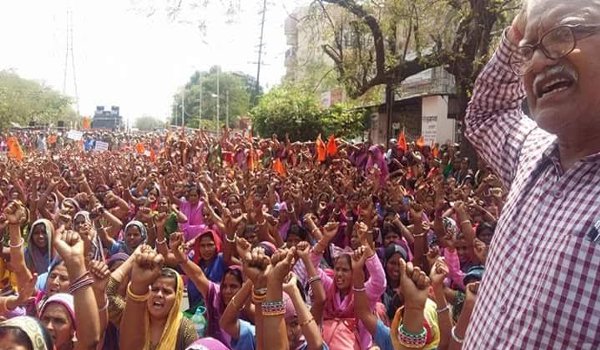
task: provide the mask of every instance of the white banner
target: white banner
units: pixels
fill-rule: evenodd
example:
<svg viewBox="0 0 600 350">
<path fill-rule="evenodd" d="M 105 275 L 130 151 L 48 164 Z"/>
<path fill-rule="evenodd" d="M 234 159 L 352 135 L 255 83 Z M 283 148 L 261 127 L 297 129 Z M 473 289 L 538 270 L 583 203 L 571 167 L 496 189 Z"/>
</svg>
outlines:
<svg viewBox="0 0 600 350">
<path fill-rule="evenodd" d="M 109 144 L 106 142 L 100 141 L 96 141 L 94 150 L 97 151 L 108 151 L 109 147 Z"/>
<path fill-rule="evenodd" d="M 430 145 L 437 141 L 437 126 L 438 116 L 422 116 L 422 134 L 426 145 Z"/>
<path fill-rule="evenodd" d="M 67 138 L 77 141 L 79 141 L 82 139 L 83 135 L 84 134 L 80 131 L 74 130 L 70 130 L 67 134 Z"/>
</svg>

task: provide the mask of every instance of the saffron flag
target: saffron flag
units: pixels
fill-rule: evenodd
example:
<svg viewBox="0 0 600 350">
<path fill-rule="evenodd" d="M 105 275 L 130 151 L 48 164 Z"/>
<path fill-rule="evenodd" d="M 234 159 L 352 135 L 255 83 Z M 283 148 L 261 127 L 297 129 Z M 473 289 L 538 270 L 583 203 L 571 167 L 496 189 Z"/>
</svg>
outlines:
<svg viewBox="0 0 600 350">
<path fill-rule="evenodd" d="M 417 147 L 422 148 L 425 146 L 425 141 L 423 136 L 421 135 L 416 141 L 416 143 L 415 143 Z"/>
<path fill-rule="evenodd" d="M 397 145 L 399 149 L 405 152 L 408 150 L 404 128 L 403 128 L 398 137 L 397 144 Z"/>
<path fill-rule="evenodd" d="M 138 154 L 144 154 L 145 152 L 145 148 L 143 144 L 142 143 L 138 143 L 136 146 L 136 150 Z"/>
<path fill-rule="evenodd" d="M 14 159 L 18 161 L 22 161 L 24 157 L 24 155 L 21 147 L 16 137 L 12 136 L 7 139 L 7 144 L 9 152 L 9 157 Z"/>
<path fill-rule="evenodd" d="M 434 158 L 439 158 L 439 148 L 437 144 L 436 143 L 432 149 L 432 154 Z"/>
<path fill-rule="evenodd" d="M 273 164 L 273 168 L 279 175 L 284 177 L 286 176 L 286 172 L 285 168 L 283 164 L 279 158 L 276 158 Z"/>
<path fill-rule="evenodd" d="M 337 154 L 337 146 L 335 140 L 335 136 L 333 135 L 332 134 L 329 138 L 327 145 L 327 153 L 329 156 L 333 156 Z"/>
<path fill-rule="evenodd" d="M 326 160 L 326 156 L 327 152 L 325 144 L 321 138 L 321 134 L 319 134 L 315 143 L 317 155 L 317 159 L 319 162 L 323 162 Z"/>
</svg>

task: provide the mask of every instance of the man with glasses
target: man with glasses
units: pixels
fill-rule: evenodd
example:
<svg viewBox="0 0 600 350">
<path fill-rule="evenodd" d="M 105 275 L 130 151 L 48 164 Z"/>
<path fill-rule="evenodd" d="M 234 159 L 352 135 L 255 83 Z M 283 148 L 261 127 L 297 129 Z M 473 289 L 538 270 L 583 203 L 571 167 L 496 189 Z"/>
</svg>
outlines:
<svg viewBox="0 0 600 350">
<path fill-rule="evenodd" d="M 454 343 L 463 343 L 465 349 L 600 349 L 600 243 L 598 230 L 600 217 L 600 0 L 529 0 L 508 30 L 495 54 L 478 78 L 466 118 L 466 134 L 481 156 L 495 171 L 510 191 L 492 242 L 486 264 L 486 271 L 466 334 L 461 334 L 457 328 L 453 329 L 452 336 Z M 527 117 L 520 108 L 526 96 L 532 118 Z"/>
</svg>

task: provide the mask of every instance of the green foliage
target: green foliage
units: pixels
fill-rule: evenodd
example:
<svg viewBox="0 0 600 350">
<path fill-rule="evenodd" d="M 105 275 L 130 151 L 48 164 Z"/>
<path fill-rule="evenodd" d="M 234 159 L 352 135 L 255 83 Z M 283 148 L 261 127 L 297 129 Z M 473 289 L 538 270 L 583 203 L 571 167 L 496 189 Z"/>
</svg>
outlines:
<svg viewBox="0 0 600 350">
<path fill-rule="evenodd" d="M 366 121 L 364 112 L 359 109 L 349 109 L 347 105 L 337 105 L 327 109 L 321 109 L 318 101 L 313 93 L 297 87 L 285 86 L 275 88 L 264 95 L 258 105 L 251 112 L 254 129 L 263 137 L 268 137 L 276 133 L 280 138 L 289 133 L 290 139 L 294 141 L 298 140 L 302 141 L 315 140 L 318 134 L 328 135 L 333 134 L 337 136 L 348 137 L 356 136 L 365 129 Z"/>
<path fill-rule="evenodd" d="M 252 104 L 252 99 L 257 99 L 262 92 L 262 88 L 256 94 L 256 82 L 254 78 L 243 73 L 231 72 L 218 72 L 219 67 L 213 67 L 207 72 L 195 72 L 184 86 L 185 110 L 185 125 L 190 127 L 197 128 L 199 124 L 200 106 L 200 99 L 202 104 L 202 115 L 200 119 L 205 120 L 215 121 L 217 113 L 217 73 L 219 73 L 219 93 L 220 97 L 219 116 L 220 123 L 225 124 L 227 112 L 227 93 L 229 93 L 229 123 L 230 127 L 234 126 L 239 117 L 247 114 Z M 181 126 L 181 107 L 182 100 L 180 91 L 174 95 L 171 124 Z"/>
<path fill-rule="evenodd" d="M 135 122 L 135 127 L 141 130 L 147 131 L 165 127 L 165 122 L 161 119 L 150 116 L 143 116 L 141 117 L 136 119 Z"/>
<path fill-rule="evenodd" d="M 56 124 L 57 121 L 61 120 L 66 122 L 70 121 L 74 121 L 78 119 L 71 106 L 71 99 L 44 85 L 36 81 L 24 79 L 14 72 L 9 70 L 0 71 L 0 128 L 10 127 L 10 121 L 25 126 L 31 121 Z"/>
</svg>

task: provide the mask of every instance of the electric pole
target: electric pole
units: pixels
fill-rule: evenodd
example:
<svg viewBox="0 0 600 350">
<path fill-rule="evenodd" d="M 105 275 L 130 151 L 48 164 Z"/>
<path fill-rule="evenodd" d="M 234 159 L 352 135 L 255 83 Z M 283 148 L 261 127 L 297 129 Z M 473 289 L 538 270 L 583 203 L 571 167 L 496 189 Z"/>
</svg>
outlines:
<svg viewBox="0 0 600 350">
<path fill-rule="evenodd" d="M 262 60 L 262 54 L 264 34 L 264 27 L 265 23 L 266 9 L 267 1 L 263 0 L 263 4 L 262 15 L 260 35 L 259 42 L 258 56 L 257 69 L 256 83 L 255 90 L 255 98 L 257 97 L 260 90 L 260 75 Z M 254 100 L 255 105 L 258 101 Z"/>
</svg>

